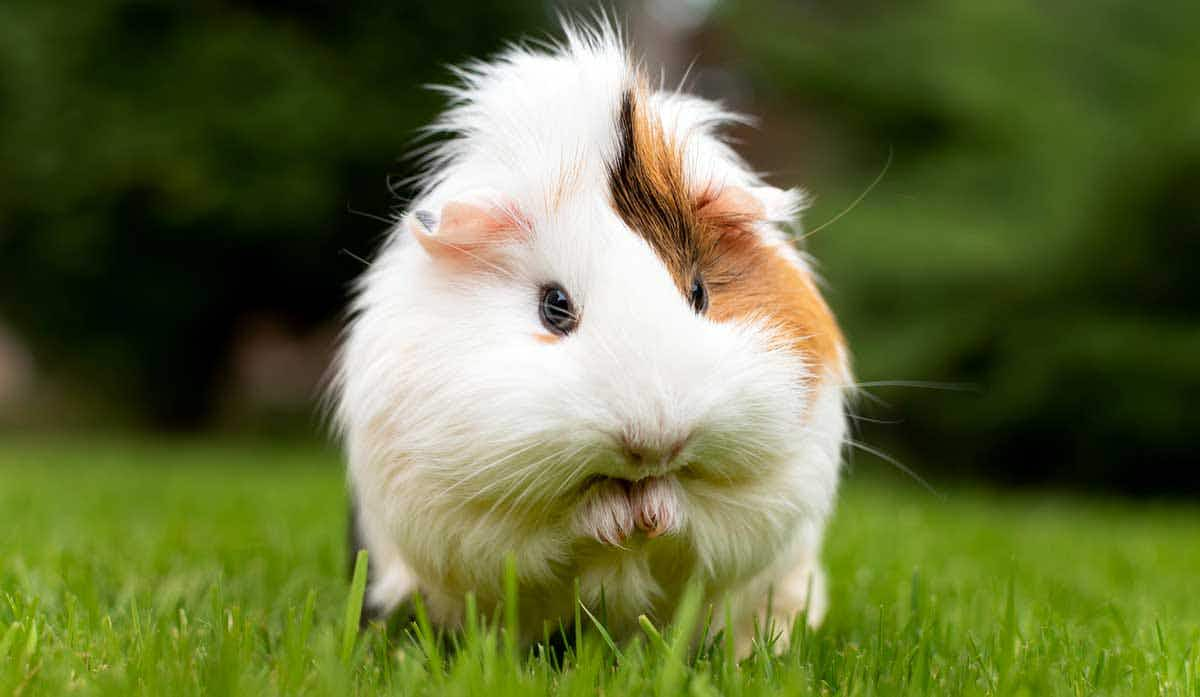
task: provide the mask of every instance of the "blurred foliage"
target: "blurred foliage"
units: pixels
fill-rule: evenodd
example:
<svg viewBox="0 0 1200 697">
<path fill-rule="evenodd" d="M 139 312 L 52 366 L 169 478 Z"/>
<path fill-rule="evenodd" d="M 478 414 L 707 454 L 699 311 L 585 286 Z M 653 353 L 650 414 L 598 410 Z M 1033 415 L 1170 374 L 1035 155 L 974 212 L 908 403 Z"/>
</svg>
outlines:
<svg viewBox="0 0 1200 697">
<path fill-rule="evenodd" d="M 395 161 L 442 100 L 421 85 L 446 79 L 445 64 L 496 51 L 505 37 L 520 36 L 548 20 L 535 3 L 238 2 L 182 3 L 159 0 L 64 3 L 10 0 L 0 5 L 0 312 L 31 335 L 57 370 L 79 375 L 117 404 L 134 404 L 164 426 L 195 426 L 209 411 L 232 333 L 242 317 L 264 312 L 285 318 L 300 328 L 333 318 L 345 303 L 347 284 L 363 267 L 342 249 L 367 257 L 387 225 L 355 211 L 384 216 L 406 193 L 402 185 L 394 199 L 387 186 L 387 173 L 408 174 Z"/>
<path fill-rule="evenodd" d="M 756 166 L 804 175 L 777 178 L 818 194 L 808 225 L 831 219 L 871 181 L 891 149 L 892 167 L 861 204 L 810 240 L 852 343 L 860 380 L 915 379 L 974 384 L 978 392 L 945 394 L 878 388 L 904 425 L 868 429 L 863 438 L 913 453 L 916 462 L 1015 479 L 1093 481 L 1136 487 L 1200 486 L 1193 469 L 1200 418 L 1187 401 L 1200 393 L 1200 284 L 1191 268 L 1200 257 L 1200 45 L 1194 38 L 1200 4 L 1123 1 L 1035 3 L 1024 0 L 815 3 L 745 0 L 721 4 L 702 33 L 708 38 L 702 57 L 750 87 L 744 108 L 765 118 Z M 448 79 L 444 64 L 494 52 L 506 39 L 543 33 L 553 15 L 540 3 L 127 2 L 57 3 L 9 0 L 0 6 L 0 314 L 35 341 L 42 363 L 163 426 L 193 426 L 205 422 L 235 327 L 243 317 L 266 313 L 305 329 L 335 319 L 361 263 L 341 250 L 367 257 L 387 225 L 372 218 L 403 202 L 406 188 L 388 191 L 386 176 L 411 174 L 396 158 L 440 106 L 440 97 L 419 86 Z M 771 141 L 790 123 L 803 124 L 804 136 L 795 149 Z"/>
<path fill-rule="evenodd" d="M 819 205 L 807 217 L 811 226 L 833 217 L 875 177 L 891 148 L 895 159 L 880 184 L 854 210 L 810 240 L 852 343 L 859 380 L 913 379 L 970 383 L 976 390 L 951 395 L 882 387 L 870 391 L 885 398 L 904 425 L 866 428 L 870 438 L 899 441 L 917 462 L 1016 480 L 1068 480 L 1168 490 L 1177 485 L 1200 489 L 1195 466 L 1200 413 L 1188 408 L 1200 389 L 1200 215 L 1200 44 L 1195 38 L 1200 6 L 1193 3 L 991 1 L 821 4 L 754 0 L 729 4 L 720 19 L 741 69 L 751 76 L 758 106 L 807 115 L 824 141 L 820 156 L 861 166 L 811 175 Z M 787 152 L 774 165 L 789 166 Z"/>
</svg>

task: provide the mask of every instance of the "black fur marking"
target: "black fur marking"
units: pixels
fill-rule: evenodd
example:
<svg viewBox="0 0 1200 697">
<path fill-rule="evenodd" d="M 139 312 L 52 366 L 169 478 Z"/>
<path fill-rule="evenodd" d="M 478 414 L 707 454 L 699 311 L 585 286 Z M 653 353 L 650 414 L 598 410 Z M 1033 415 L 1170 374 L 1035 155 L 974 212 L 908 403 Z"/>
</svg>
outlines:
<svg viewBox="0 0 1200 697">
<path fill-rule="evenodd" d="M 631 87 L 624 92 L 617 117 L 618 147 L 616 157 L 608 166 L 610 196 L 615 210 L 632 231 L 644 238 L 666 266 L 685 297 L 689 296 L 698 268 L 710 250 L 712 237 L 700 217 L 686 181 L 681 148 L 668 135 L 655 114 L 647 112 L 646 99 L 638 87 Z"/>
</svg>

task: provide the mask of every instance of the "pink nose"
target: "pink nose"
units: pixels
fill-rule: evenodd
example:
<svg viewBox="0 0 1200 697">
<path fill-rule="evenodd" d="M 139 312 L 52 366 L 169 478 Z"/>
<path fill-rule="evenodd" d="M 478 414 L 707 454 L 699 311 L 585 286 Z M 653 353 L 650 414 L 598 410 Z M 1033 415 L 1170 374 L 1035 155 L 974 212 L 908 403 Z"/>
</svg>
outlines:
<svg viewBox="0 0 1200 697">
<path fill-rule="evenodd" d="M 688 438 L 682 438 L 670 443 L 649 443 L 645 441 L 637 440 L 624 436 L 622 440 L 626 458 L 635 466 L 664 466 L 669 464 L 678 457 L 686 445 Z"/>
</svg>

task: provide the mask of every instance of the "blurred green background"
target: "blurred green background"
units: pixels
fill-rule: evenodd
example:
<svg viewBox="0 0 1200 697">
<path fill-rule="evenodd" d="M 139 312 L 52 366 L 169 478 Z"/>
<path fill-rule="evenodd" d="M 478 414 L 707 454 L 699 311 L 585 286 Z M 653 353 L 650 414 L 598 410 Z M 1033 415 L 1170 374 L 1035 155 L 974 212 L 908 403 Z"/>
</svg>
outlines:
<svg viewBox="0 0 1200 697">
<path fill-rule="evenodd" d="M 1200 418 L 1189 402 L 1200 397 L 1200 197 L 1200 5 L 1195 3 L 968 1 L 844 2 L 661 0 L 616 7 L 639 52 L 674 81 L 688 72 L 688 88 L 758 117 L 758 125 L 735 133 L 750 161 L 776 184 L 804 186 L 816 199 L 805 221 L 833 304 L 849 336 L 859 380 L 952 383 L 955 390 L 873 385 L 856 406 L 858 439 L 896 455 L 935 484 L 956 477 L 1149 493 L 1200 493 L 1196 440 Z M 47 2 L 8 0 L 0 5 L 0 434 L 120 431 L 310 436 L 321 428 L 314 408 L 348 289 L 410 191 L 411 161 L 401 158 L 443 101 L 423 86 L 451 79 L 445 65 L 492 53 L 514 38 L 553 34 L 558 11 L 588 12 L 591 5 L 504 1 L 458 3 L 297 2 Z"/>
</svg>

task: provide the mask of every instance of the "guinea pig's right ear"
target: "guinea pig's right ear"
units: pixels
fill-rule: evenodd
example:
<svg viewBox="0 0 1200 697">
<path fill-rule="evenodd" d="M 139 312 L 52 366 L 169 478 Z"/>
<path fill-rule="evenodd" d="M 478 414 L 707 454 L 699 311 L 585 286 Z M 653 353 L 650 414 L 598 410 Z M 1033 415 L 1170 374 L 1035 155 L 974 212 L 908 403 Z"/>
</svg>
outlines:
<svg viewBox="0 0 1200 697">
<path fill-rule="evenodd" d="M 470 265 L 493 265 L 492 258 L 499 247 L 526 238 L 530 228 L 513 206 L 505 206 L 495 192 L 481 190 L 467 193 L 444 204 L 439 215 L 423 208 L 410 212 L 405 222 L 407 229 L 434 260 Z"/>
<path fill-rule="evenodd" d="M 700 205 L 700 213 L 713 218 L 740 219 L 777 223 L 787 223 L 793 221 L 805 203 L 803 194 L 795 189 L 784 190 L 768 186 L 758 186 L 745 188 L 738 186 L 728 186 L 714 192 L 705 192 Z"/>
</svg>

